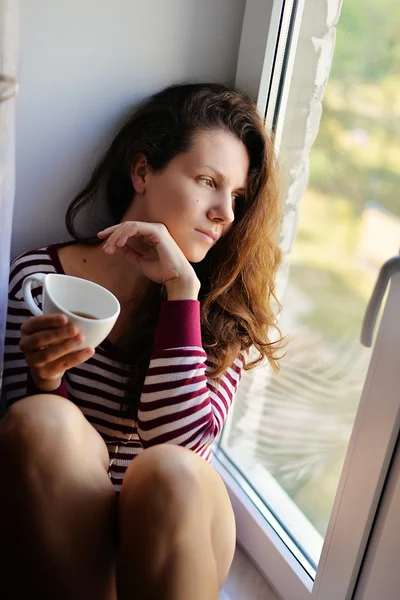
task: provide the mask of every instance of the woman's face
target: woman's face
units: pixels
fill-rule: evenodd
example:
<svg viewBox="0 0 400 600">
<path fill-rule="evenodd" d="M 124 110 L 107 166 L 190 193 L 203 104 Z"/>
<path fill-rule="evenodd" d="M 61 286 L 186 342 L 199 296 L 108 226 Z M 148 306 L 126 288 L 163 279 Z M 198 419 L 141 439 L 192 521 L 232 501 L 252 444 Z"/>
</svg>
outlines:
<svg viewBox="0 0 400 600">
<path fill-rule="evenodd" d="M 189 261 L 194 263 L 202 260 L 208 251 L 233 225 L 236 198 L 244 194 L 249 166 L 249 157 L 245 145 L 231 133 L 219 131 L 204 131 L 195 136 L 192 146 L 189 151 L 180 154 L 170 161 L 166 168 L 160 172 L 150 170 L 143 154 L 136 158 L 131 175 L 135 196 L 130 208 L 124 216 L 124 220 L 139 220 L 149 222 L 160 222 L 164 224 Z"/>
</svg>

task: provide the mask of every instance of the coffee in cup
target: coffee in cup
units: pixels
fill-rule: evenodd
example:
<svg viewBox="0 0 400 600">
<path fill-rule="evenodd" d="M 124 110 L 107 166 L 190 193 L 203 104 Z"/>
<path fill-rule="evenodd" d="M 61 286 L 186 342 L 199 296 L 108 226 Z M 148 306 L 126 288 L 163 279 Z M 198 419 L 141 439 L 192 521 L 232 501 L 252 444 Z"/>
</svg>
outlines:
<svg viewBox="0 0 400 600">
<path fill-rule="evenodd" d="M 110 291 L 95 283 L 84 279 L 62 274 L 49 274 L 37 273 L 25 277 L 23 284 L 23 294 L 26 304 L 33 315 L 38 316 L 45 314 L 64 314 L 68 317 L 68 321 L 76 327 L 83 338 L 83 342 L 76 350 L 88 347 L 97 347 L 108 335 L 112 329 L 120 313 L 120 305 L 118 300 Z M 34 282 L 40 283 L 43 287 L 42 298 L 42 311 L 33 299 L 31 287 Z"/>
</svg>

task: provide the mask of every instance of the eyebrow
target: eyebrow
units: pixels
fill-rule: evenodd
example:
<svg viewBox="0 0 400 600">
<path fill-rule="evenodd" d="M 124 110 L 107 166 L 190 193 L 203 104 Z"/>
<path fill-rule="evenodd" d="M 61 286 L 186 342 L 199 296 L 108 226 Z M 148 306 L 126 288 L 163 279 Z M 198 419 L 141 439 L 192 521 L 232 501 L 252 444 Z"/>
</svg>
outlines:
<svg viewBox="0 0 400 600">
<path fill-rule="evenodd" d="M 206 168 L 212 171 L 219 177 L 223 180 L 227 180 L 227 177 L 224 175 L 219 171 L 213 167 L 209 165 L 197 165 L 199 169 L 200 168 Z M 237 191 L 245 193 L 245 189 L 244 187 L 241 187 L 237 188 Z"/>
</svg>

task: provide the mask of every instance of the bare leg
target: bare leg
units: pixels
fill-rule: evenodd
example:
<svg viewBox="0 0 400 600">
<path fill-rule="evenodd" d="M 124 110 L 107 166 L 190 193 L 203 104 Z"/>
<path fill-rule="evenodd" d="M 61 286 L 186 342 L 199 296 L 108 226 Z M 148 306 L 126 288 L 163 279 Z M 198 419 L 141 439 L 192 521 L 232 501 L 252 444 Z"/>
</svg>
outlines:
<svg viewBox="0 0 400 600">
<path fill-rule="evenodd" d="M 233 557 L 235 545 L 235 526 L 233 513 L 224 484 L 214 469 L 192 451 L 174 445 L 160 445 L 147 450 L 132 461 L 125 476 L 121 491 L 119 517 L 120 543 L 117 567 L 117 582 L 118 600 L 217 600 L 219 590 L 225 582 Z"/>
<path fill-rule="evenodd" d="M 114 563 L 115 559 L 116 505 L 115 493 L 107 474 L 108 464 L 108 451 L 101 437 L 87 421 L 77 407 L 67 400 L 54 395 L 44 394 L 26 398 L 15 403 L 0 423 L 0 538 L 3 549 L 3 559 L 0 563 L 0 597 L 9 600 L 39 597 L 43 600 L 111 600 L 115 598 Z"/>
</svg>

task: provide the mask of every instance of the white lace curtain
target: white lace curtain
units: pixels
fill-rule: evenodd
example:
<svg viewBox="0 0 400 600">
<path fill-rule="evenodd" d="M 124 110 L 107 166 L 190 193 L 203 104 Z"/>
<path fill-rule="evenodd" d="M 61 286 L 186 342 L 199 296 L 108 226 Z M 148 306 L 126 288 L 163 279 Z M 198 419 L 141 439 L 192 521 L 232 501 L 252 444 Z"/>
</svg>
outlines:
<svg viewBox="0 0 400 600">
<path fill-rule="evenodd" d="M 15 184 L 15 101 L 17 90 L 17 79 L 19 40 L 19 23 L 18 0 L 0 0 L 0 390 L 1 390 L 6 318 L 11 234 Z"/>
</svg>

